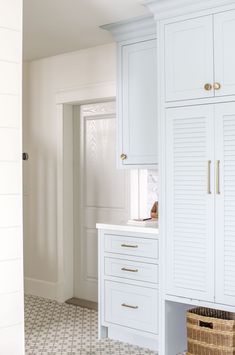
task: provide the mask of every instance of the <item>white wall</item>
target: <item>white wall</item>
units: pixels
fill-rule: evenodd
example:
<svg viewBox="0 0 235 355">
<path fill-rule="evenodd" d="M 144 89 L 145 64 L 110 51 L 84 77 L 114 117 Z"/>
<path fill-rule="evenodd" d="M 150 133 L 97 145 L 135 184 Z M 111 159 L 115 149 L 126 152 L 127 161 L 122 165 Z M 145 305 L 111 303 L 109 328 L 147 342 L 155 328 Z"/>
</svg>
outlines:
<svg viewBox="0 0 235 355">
<path fill-rule="evenodd" d="M 9 355 L 15 354 L 20 355 L 24 354 L 23 280 L 22 215 L 22 173 L 21 164 L 22 142 L 22 116 L 21 112 L 22 92 L 22 50 L 21 46 L 22 42 L 22 0 L 0 0 L 0 7 L 0 119 L 0 286 L 0 354 Z"/>
<path fill-rule="evenodd" d="M 60 90 L 85 86 L 90 84 L 116 80 L 116 48 L 115 43 L 101 46 L 31 62 L 25 63 L 24 70 L 25 83 L 24 88 L 24 118 L 23 122 L 24 136 L 24 151 L 28 152 L 30 157 L 29 161 L 24 163 L 25 170 L 24 175 L 24 258 L 25 263 L 26 291 L 48 297 L 56 298 L 57 276 L 57 218 L 56 214 L 57 208 L 57 136 L 56 105 L 56 93 Z"/>
</svg>

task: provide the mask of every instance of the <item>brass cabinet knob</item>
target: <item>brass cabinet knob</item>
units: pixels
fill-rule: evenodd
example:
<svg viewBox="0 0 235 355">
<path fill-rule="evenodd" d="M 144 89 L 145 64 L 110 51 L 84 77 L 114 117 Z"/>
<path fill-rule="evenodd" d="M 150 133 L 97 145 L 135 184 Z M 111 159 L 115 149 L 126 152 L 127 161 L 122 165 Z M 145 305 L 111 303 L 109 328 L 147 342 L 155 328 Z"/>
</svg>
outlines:
<svg viewBox="0 0 235 355">
<path fill-rule="evenodd" d="M 204 86 L 204 88 L 207 92 L 208 91 L 212 90 L 212 85 L 210 83 L 206 83 Z"/>
<path fill-rule="evenodd" d="M 215 90 L 220 90 L 221 86 L 222 85 L 218 82 L 215 82 L 213 86 Z"/>
<path fill-rule="evenodd" d="M 127 155 L 125 154 L 121 154 L 120 158 L 122 159 L 120 160 L 126 160 L 127 159 Z"/>
</svg>

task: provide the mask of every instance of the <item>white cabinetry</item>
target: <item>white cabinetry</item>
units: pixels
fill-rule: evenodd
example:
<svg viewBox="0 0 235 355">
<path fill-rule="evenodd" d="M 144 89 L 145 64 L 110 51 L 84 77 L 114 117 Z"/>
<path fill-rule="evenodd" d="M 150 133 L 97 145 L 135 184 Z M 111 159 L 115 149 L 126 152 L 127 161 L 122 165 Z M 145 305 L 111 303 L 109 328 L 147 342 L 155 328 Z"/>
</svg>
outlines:
<svg viewBox="0 0 235 355">
<path fill-rule="evenodd" d="M 96 225 L 99 229 L 99 317 L 100 337 L 108 337 L 129 342 L 138 345 L 154 349 L 158 349 L 159 295 L 158 236 L 158 230 L 153 228 L 104 225 Z"/>
<path fill-rule="evenodd" d="M 118 83 L 117 106 L 118 110 L 117 123 L 118 140 L 117 155 L 117 163 L 118 167 L 142 167 L 158 165 L 158 149 L 157 138 L 158 134 L 157 113 L 157 54 L 156 25 L 151 15 L 149 16 L 103 27 L 111 32 L 118 43 Z"/>
<path fill-rule="evenodd" d="M 166 218 L 167 254 L 166 269 L 167 279 L 167 293 L 175 295 L 208 300 L 213 300 L 214 294 L 213 288 L 214 280 L 214 260 L 213 241 L 214 201 L 213 194 L 214 176 L 213 172 L 214 166 L 213 106 L 202 106 L 168 109 L 166 120 L 166 198 L 167 214 Z"/>
<path fill-rule="evenodd" d="M 215 72 L 215 76 L 214 80 L 222 85 L 221 86 L 220 90 L 216 90 L 215 93 L 216 96 L 227 95 L 235 95 L 235 65 L 234 67 L 235 59 L 234 39 L 235 27 L 235 10 L 232 11 L 227 11 L 214 15 L 214 48 Z"/>
<path fill-rule="evenodd" d="M 158 90 L 160 139 L 159 149 L 160 195 L 159 201 L 160 211 L 160 256 L 164 256 L 164 263 L 161 267 L 162 308 L 160 329 L 159 355 L 171 355 L 182 352 L 187 348 L 187 335 L 185 331 L 185 311 L 194 306 L 202 306 L 235 312 L 235 92 L 235 48 L 233 44 L 235 28 L 235 5 L 233 0 L 206 0 L 200 1 L 190 0 L 184 1 L 178 0 L 170 1 L 146 0 L 145 3 L 155 16 L 158 28 L 158 64 L 159 92 Z"/>
<path fill-rule="evenodd" d="M 201 98 L 213 96 L 213 90 L 205 90 L 203 86 L 207 83 L 213 83 L 213 47 L 212 16 L 207 16 L 199 18 L 193 19 L 166 25 L 165 29 L 165 50 L 166 82 L 166 100 L 171 101 L 185 99 Z"/>
<path fill-rule="evenodd" d="M 216 215 L 215 213 L 216 226 L 215 230 L 216 236 L 216 302 L 235 306 L 235 103 L 224 104 L 216 105 L 215 114 L 215 164 L 216 184 L 215 188 L 216 198 Z"/>
<path fill-rule="evenodd" d="M 168 212 L 166 223 L 167 243 L 167 294 L 192 298 L 235 306 L 235 103 L 219 104 L 171 109 L 167 109 L 167 134 L 166 139 L 167 151 L 166 158 L 168 162 L 166 170 L 166 201 Z"/>
<path fill-rule="evenodd" d="M 127 165 L 136 165 L 157 164 L 157 145 L 156 141 L 157 135 L 157 104 L 156 106 L 157 89 L 156 40 L 154 39 L 121 46 L 121 84 L 119 108 L 119 120 L 121 120 L 119 128 L 120 140 L 119 155 L 125 154 L 127 159 L 123 159 L 122 164 Z"/>
<path fill-rule="evenodd" d="M 233 44 L 233 36 L 235 29 L 235 11 L 226 11 L 224 12 L 167 24 L 165 27 L 165 69 L 166 101 L 171 101 L 195 99 L 231 95 L 235 95 L 235 66 L 234 68 L 235 52 Z"/>
</svg>

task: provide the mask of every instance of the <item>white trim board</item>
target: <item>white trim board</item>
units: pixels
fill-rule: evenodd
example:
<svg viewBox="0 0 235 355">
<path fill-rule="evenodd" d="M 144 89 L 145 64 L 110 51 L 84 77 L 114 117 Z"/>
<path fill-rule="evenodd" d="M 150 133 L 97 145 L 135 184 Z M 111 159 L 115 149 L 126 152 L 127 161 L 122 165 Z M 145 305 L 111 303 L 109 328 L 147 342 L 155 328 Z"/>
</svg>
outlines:
<svg viewBox="0 0 235 355">
<path fill-rule="evenodd" d="M 58 90 L 56 93 L 56 103 L 59 104 L 80 104 L 78 105 L 84 104 L 101 101 L 106 101 L 115 99 L 116 95 L 116 82 L 110 81 L 112 82 L 101 82 L 79 87 L 70 88 L 62 90 Z"/>
<path fill-rule="evenodd" d="M 73 154 L 73 151 L 69 150 L 66 143 L 73 139 L 73 131 L 72 127 L 73 113 L 73 105 L 81 105 L 81 104 L 115 100 L 116 96 L 116 82 L 100 82 L 80 87 L 74 88 L 70 88 L 56 92 L 57 116 L 57 202 L 57 253 L 58 257 L 57 262 L 57 281 L 56 292 L 52 290 L 48 291 L 58 301 L 62 302 L 74 296 L 74 288 L 73 269 L 74 265 L 73 250 L 73 217 L 71 217 L 71 209 L 73 209 L 73 201 L 71 187 L 72 182 L 71 173 L 73 166 L 73 162 L 69 153 Z M 68 158 L 71 164 L 68 167 Z"/>
<path fill-rule="evenodd" d="M 28 294 L 46 298 L 51 299 L 57 299 L 57 283 L 36 279 L 25 277 L 24 280 L 24 288 L 25 294 Z"/>
</svg>

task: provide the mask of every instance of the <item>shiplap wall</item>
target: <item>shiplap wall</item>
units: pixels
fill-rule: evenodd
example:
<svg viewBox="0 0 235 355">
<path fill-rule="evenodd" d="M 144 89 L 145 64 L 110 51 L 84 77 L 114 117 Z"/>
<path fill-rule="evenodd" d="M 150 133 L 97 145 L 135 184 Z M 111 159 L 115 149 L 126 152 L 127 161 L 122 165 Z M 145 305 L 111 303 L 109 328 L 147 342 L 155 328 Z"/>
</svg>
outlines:
<svg viewBox="0 0 235 355">
<path fill-rule="evenodd" d="M 22 245 L 23 241 L 22 234 L 22 188 L 21 155 L 22 151 L 21 146 L 22 134 L 21 119 L 21 107 L 22 91 L 21 87 L 22 75 L 22 0 L 0 0 L 0 111 L 0 354 L 8 355 L 19 355 L 24 354 L 23 298 L 23 262 Z"/>
</svg>

